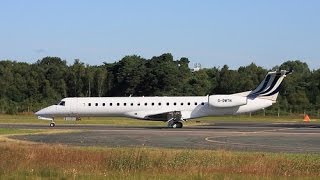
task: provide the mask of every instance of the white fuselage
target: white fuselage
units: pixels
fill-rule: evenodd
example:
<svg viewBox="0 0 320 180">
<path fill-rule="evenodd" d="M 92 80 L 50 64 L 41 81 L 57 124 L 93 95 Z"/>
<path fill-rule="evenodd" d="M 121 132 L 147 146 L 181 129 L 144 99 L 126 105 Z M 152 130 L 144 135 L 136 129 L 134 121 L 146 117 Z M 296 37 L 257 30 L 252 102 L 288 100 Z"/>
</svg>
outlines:
<svg viewBox="0 0 320 180">
<path fill-rule="evenodd" d="M 132 118 L 154 120 L 158 120 L 148 117 L 151 115 L 159 114 L 176 111 L 181 112 L 182 119 L 189 119 L 207 116 L 222 115 L 230 115 L 251 112 L 256 111 L 271 106 L 273 101 L 266 99 L 257 98 L 253 99 L 248 98 L 246 104 L 232 107 L 216 107 L 209 104 L 209 96 L 181 96 L 179 97 L 89 97 L 65 98 L 60 101 L 64 104 L 50 106 L 39 111 L 35 114 L 45 117 L 52 118 L 59 116 L 66 117 L 76 117 L 99 116 L 123 116 Z"/>
<path fill-rule="evenodd" d="M 257 88 L 252 91 L 241 92 L 234 94 L 227 94 L 200 96 L 148 97 L 84 97 L 66 98 L 62 99 L 58 105 L 53 105 L 40 110 L 35 113 L 39 119 L 47 120 L 51 120 L 50 126 L 55 127 L 54 118 L 59 116 L 66 117 L 66 120 L 71 119 L 77 119 L 81 117 L 100 116 L 122 116 L 139 119 L 168 121 L 168 127 L 179 128 L 183 127 L 182 122 L 188 119 L 197 118 L 206 116 L 225 115 L 231 115 L 252 112 L 268 107 L 275 103 L 280 89 L 280 84 L 285 77 L 293 71 L 288 71 L 282 70 L 280 71 L 268 72 L 263 81 L 259 84 Z"/>
</svg>

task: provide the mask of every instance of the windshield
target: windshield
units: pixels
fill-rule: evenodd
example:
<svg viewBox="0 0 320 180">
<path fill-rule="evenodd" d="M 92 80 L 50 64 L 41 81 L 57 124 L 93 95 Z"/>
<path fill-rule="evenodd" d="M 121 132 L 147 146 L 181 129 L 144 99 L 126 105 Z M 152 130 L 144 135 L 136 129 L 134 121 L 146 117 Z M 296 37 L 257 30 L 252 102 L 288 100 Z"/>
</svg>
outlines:
<svg viewBox="0 0 320 180">
<path fill-rule="evenodd" d="M 65 106 L 65 101 L 61 101 L 58 105 L 63 106 Z"/>
</svg>

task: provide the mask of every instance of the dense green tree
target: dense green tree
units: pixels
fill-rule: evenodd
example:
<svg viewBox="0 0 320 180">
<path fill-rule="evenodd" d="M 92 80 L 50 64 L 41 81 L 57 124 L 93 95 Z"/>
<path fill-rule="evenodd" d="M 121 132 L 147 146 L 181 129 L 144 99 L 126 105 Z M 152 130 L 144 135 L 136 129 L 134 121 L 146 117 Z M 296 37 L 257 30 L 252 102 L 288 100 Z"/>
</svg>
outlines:
<svg viewBox="0 0 320 180">
<path fill-rule="evenodd" d="M 216 67 L 209 69 L 205 69 L 206 73 L 208 76 L 208 78 L 210 82 L 209 90 L 209 94 L 216 94 L 218 92 L 219 84 L 220 74 L 220 70 L 217 68 Z"/>
<path fill-rule="evenodd" d="M 167 53 L 157 57 L 156 56 L 147 61 L 146 64 L 147 69 L 146 70 L 146 74 L 143 83 L 144 95 L 155 95 L 159 96 L 164 95 L 177 95 L 179 91 L 178 89 L 181 84 L 180 81 L 181 81 L 177 75 L 177 73 L 179 70 L 179 63 L 178 63 L 173 60 L 173 56 L 171 54 Z"/>
<path fill-rule="evenodd" d="M 259 83 L 263 80 L 267 72 L 267 70 L 263 69 L 264 68 L 258 66 L 253 63 L 251 63 L 251 64 L 247 66 L 243 66 L 239 67 L 238 72 L 237 91 L 239 92 L 245 90 L 252 90 L 256 88 Z"/>
<path fill-rule="evenodd" d="M 14 80 L 14 76 L 13 71 L 12 69 L 15 63 L 16 62 L 6 61 L 1 61 L 0 64 L 0 97 L 3 98 L 7 98 L 8 96 L 8 92 L 10 87 Z"/>
<path fill-rule="evenodd" d="M 308 93 L 306 92 L 310 85 L 311 85 L 309 80 L 308 82 L 308 78 L 310 77 L 311 73 L 309 68 L 307 64 L 302 62 L 298 60 L 294 61 L 288 61 L 282 64 L 279 68 L 282 69 L 288 69 L 293 70 L 293 72 L 283 83 L 283 89 L 281 90 L 281 94 L 286 97 L 287 100 L 289 104 L 289 111 L 292 112 L 304 111 L 309 105 L 309 100 L 307 96 Z"/>
<path fill-rule="evenodd" d="M 189 83 L 192 88 L 191 89 L 191 95 L 202 96 L 208 95 L 210 91 L 210 87 L 211 83 L 206 72 L 206 70 L 200 70 L 195 72 L 194 71 L 192 78 L 189 80 L 188 85 Z"/>
<path fill-rule="evenodd" d="M 104 95 L 102 94 L 105 94 L 106 90 L 105 90 L 106 88 L 105 81 L 107 77 L 107 71 L 102 67 L 97 67 L 94 73 L 94 77 L 93 81 L 94 83 L 94 87 L 93 92 L 94 96 L 100 97 Z"/>
<path fill-rule="evenodd" d="M 159 56 L 155 56 L 150 59 L 145 59 L 137 55 L 126 56 L 117 62 L 111 63 L 105 63 L 100 66 L 96 66 L 86 65 L 77 59 L 71 65 L 67 65 L 66 61 L 58 57 L 46 57 L 32 64 L 7 60 L 0 62 L 0 113 L 11 113 L 35 111 L 41 108 L 56 102 L 65 97 L 100 96 L 150 96 L 189 95 L 226 94 L 250 90 L 254 89 L 265 76 L 268 70 L 261 67 L 253 63 L 235 69 L 231 69 L 226 65 L 221 68 L 214 67 L 209 69 L 203 69 L 193 72 L 189 67 L 189 59 L 184 57 L 175 61 L 170 52 Z M 283 86 L 278 99 L 278 103 L 267 110 L 267 112 L 295 113 L 312 112 L 316 113 L 320 111 L 320 69 L 311 71 L 306 63 L 297 60 L 293 61 L 287 61 L 280 65 L 273 67 L 272 70 L 286 69 L 287 70 L 292 69 L 293 73 L 283 82 Z"/>
<path fill-rule="evenodd" d="M 239 74 L 234 70 L 230 70 L 228 66 L 226 65 L 224 65 L 220 72 L 219 83 L 217 88 L 216 89 L 217 93 L 220 94 L 225 94 L 236 93 L 238 88 L 237 86 L 238 84 Z"/>
<path fill-rule="evenodd" d="M 66 81 L 68 88 L 67 92 L 70 97 L 74 97 L 85 96 L 86 93 L 87 95 L 88 90 L 87 85 L 86 87 L 83 81 L 85 76 L 85 67 L 84 63 L 80 62 L 79 58 L 74 61 L 74 64 L 70 67 L 68 73 L 65 75 L 67 76 Z"/>
<path fill-rule="evenodd" d="M 88 65 L 87 64 L 84 70 L 84 75 L 81 79 L 83 83 L 83 91 L 85 92 L 84 96 L 91 97 L 91 96 L 95 96 L 95 94 L 91 92 L 95 90 L 95 88 L 93 82 L 94 75 L 95 71 L 95 67 L 93 66 L 91 67 Z"/>
<path fill-rule="evenodd" d="M 117 96 L 141 95 L 142 93 L 140 87 L 146 72 L 145 61 L 144 59 L 139 56 L 127 56 L 120 60 L 120 61 L 110 68 L 110 72 L 112 73 L 113 81 L 113 85 L 111 90 L 110 91 L 111 94 Z"/>
</svg>

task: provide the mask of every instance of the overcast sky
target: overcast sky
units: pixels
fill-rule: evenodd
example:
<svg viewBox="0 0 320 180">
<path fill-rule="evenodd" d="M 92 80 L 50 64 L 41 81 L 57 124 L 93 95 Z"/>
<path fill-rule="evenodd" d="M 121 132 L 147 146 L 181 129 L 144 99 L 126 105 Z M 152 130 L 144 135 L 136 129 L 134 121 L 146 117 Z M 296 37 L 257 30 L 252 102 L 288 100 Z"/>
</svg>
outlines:
<svg viewBox="0 0 320 180">
<path fill-rule="evenodd" d="M 226 64 L 233 69 L 253 62 L 268 69 L 285 61 L 298 59 L 308 63 L 311 69 L 320 68 L 320 0 L 261 0 L 257 1 L 251 0 L 200 0 L 117 0 L 111 1 L 103 0 L 99 1 L 77 0 L 56 0 L 52 1 L 38 0 L 1 0 L 0 5 L 0 60 L 8 59 L 33 63 L 45 56 L 59 56 L 71 64 L 76 58 L 88 64 L 99 65 L 103 62 L 116 62 L 126 55 L 136 54 L 148 58 L 169 52 L 177 59 L 183 56 L 189 58 L 192 64 L 197 62 L 208 68 L 222 66 Z"/>
</svg>

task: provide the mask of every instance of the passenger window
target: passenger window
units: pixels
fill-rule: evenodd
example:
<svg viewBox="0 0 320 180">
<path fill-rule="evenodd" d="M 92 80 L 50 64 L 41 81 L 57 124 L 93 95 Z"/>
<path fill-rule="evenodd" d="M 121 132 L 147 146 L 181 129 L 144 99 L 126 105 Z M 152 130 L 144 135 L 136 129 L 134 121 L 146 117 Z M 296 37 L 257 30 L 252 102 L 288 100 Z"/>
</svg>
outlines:
<svg viewBox="0 0 320 180">
<path fill-rule="evenodd" d="M 112 103 L 108 104 L 111 106 L 114 104 Z"/>
<path fill-rule="evenodd" d="M 183 102 L 181 102 L 181 106 L 183 106 Z"/>
<path fill-rule="evenodd" d="M 188 103 L 189 107 L 191 103 L 189 101 Z"/>
<path fill-rule="evenodd" d="M 95 103 L 95 106 L 98 106 L 98 103 Z"/>
<path fill-rule="evenodd" d="M 105 103 L 103 103 L 102 106 L 105 106 Z"/>
<path fill-rule="evenodd" d="M 124 103 L 124 106 L 126 106 L 126 103 Z"/>
<path fill-rule="evenodd" d="M 147 103 L 143 104 L 146 106 L 147 106 Z"/>
<path fill-rule="evenodd" d="M 204 105 L 206 103 L 202 102 L 201 105 Z"/>
<path fill-rule="evenodd" d="M 131 103 L 131 106 L 133 106 L 133 103 Z"/>
<path fill-rule="evenodd" d="M 166 106 L 169 106 L 169 102 L 165 103 L 168 105 Z"/>
<path fill-rule="evenodd" d="M 140 103 L 136 104 L 139 106 L 140 106 Z"/>
<path fill-rule="evenodd" d="M 197 102 L 193 103 L 196 105 L 197 105 Z"/>
<path fill-rule="evenodd" d="M 88 103 L 88 106 L 91 106 L 91 103 Z"/>
<path fill-rule="evenodd" d="M 117 106 L 120 106 L 120 103 L 117 103 Z"/>
<path fill-rule="evenodd" d="M 178 103 L 174 102 L 174 106 L 178 105 L 176 104 Z"/>
<path fill-rule="evenodd" d="M 150 104 L 153 106 L 154 106 L 154 103 Z"/>
<path fill-rule="evenodd" d="M 161 103 L 159 101 L 158 105 L 161 106 Z"/>
</svg>

